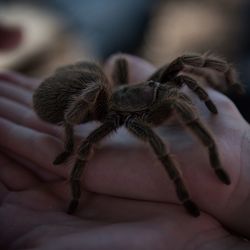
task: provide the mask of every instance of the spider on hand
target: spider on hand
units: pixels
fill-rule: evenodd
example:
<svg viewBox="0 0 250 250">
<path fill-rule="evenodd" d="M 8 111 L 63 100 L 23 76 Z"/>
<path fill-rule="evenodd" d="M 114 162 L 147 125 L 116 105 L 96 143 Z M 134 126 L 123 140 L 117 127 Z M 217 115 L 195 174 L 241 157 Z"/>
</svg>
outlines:
<svg viewBox="0 0 250 250">
<path fill-rule="evenodd" d="M 125 58 L 121 56 L 116 59 L 112 76 L 112 81 L 116 84 L 113 88 L 107 77 L 100 66 L 92 62 L 80 62 L 57 69 L 52 76 L 44 80 L 34 93 L 33 99 L 34 109 L 40 118 L 50 123 L 63 124 L 65 131 L 65 147 L 63 152 L 57 156 L 53 163 L 61 165 L 73 152 L 74 147 L 73 130 L 74 125 L 91 121 L 98 121 L 102 123 L 99 127 L 89 134 L 80 144 L 70 178 L 72 193 L 72 198 L 67 211 L 70 215 L 76 210 L 81 195 L 80 178 L 94 144 L 100 141 L 110 133 L 116 131 L 119 127 L 124 126 L 134 135 L 140 139 L 149 143 L 157 157 L 162 164 L 176 188 L 177 196 L 188 212 L 197 217 L 200 213 L 198 206 L 192 201 L 178 169 L 161 138 L 151 128 L 160 125 L 166 121 L 174 115 L 199 138 L 202 144 L 207 148 L 211 166 L 220 180 L 225 184 L 230 185 L 230 177 L 222 167 L 216 143 L 210 131 L 201 121 L 198 113 L 190 98 L 180 90 L 185 83 L 205 104 L 211 113 L 217 114 L 217 109 L 205 90 L 198 82 L 191 77 L 183 74 L 183 72 L 190 72 L 208 79 L 208 74 L 203 70 L 205 69 L 224 74 L 228 87 L 240 93 L 243 89 L 239 82 L 235 69 L 224 60 L 204 54 L 205 55 L 182 55 L 169 64 L 162 67 L 144 82 L 128 85 L 128 64 Z M 212 87 L 214 83 L 209 83 Z"/>
</svg>

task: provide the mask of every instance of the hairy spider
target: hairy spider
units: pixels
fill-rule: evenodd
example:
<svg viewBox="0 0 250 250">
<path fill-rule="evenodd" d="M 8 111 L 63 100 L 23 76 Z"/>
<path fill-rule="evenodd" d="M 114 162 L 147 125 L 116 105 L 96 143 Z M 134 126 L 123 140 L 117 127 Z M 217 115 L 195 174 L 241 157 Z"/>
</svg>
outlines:
<svg viewBox="0 0 250 250">
<path fill-rule="evenodd" d="M 149 79 L 144 82 L 128 85 L 128 64 L 124 57 L 117 57 L 112 76 L 113 82 L 117 84 L 113 89 L 102 69 L 96 63 L 88 62 L 81 62 L 60 68 L 50 77 L 43 81 L 35 92 L 33 97 L 34 109 L 40 118 L 51 123 L 64 124 L 66 138 L 64 151 L 55 158 L 54 164 L 61 164 L 72 154 L 74 146 L 73 131 L 73 125 L 95 120 L 103 123 L 84 139 L 78 149 L 76 160 L 71 173 L 70 180 L 73 197 L 67 211 L 70 215 L 77 208 L 81 193 L 80 182 L 80 177 L 87 162 L 93 145 L 123 125 L 134 135 L 144 141 L 149 143 L 157 157 L 164 167 L 170 178 L 175 184 L 177 196 L 189 213 L 195 216 L 199 215 L 199 208 L 191 199 L 180 173 L 161 138 L 150 127 L 160 125 L 173 115 L 177 115 L 184 125 L 190 129 L 200 140 L 203 145 L 207 148 L 211 165 L 219 179 L 225 184 L 230 185 L 230 179 L 226 171 L 222 168 L 215 141 L 211 133 L 201 121 L 197 112 L 189 97 L 179 90 L 185 84 L 203 101 L 211 113 L 217 114 L 217 109 L 203 87 L 191 77 L 181 74 L 184 71 L 203 76 L 202 70 L 207 68 L 224 74 L 228 86 L 239 91 L 243 88 L 238 81 L 236 73 L 233 67 L 223 60 L 203 54 L 205 55 L 183 55 L 155 72 Z"/>
</svg>

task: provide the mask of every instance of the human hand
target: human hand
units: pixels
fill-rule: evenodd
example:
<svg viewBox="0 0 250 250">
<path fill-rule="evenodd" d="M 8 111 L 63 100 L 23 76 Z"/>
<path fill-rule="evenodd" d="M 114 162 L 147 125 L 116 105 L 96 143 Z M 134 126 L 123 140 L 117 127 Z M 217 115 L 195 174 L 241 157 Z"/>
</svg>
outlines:
<svg viewBox="0 0 250 250">
<path fill-rule="evenodd" d="M 232 103 L 224 96 L 214 91 L 209 91 L 211 97 L 219 108 L 219 115 L 214 117 L 206 112 L 200 103 L 202 117 L 216 136 L 225 169 L 229 172 L 233 184 L 228 187 L 219 182 L 210 167 L 205 149 L 179 126 L 163 126 L 159 132 L 169 144 L 180 165 L 191 194 L 196 202 L 204 212 L 199 218 L 192 218 L 178 203 L 173 186 L 163 169 L 147 146 L 139 142 L 123 130 L 109 140 L 105 141 L 86 167 L 83 182 L 87 191 L 82 194 L 81 205 L 73 217 L 64 212 L 70 199 L 69 183 L 64 180 L 69 176 L 70 165 L 58 167 L 52 165 L 53 158 L 63 149 L 62 132 L 59 128 L 40 121 L 31 110 L 32 91 L 39 83 L 19 76 L 5 75 L 5 81 L 0 82 L 0 122 L 1 170 L 0 174 L 1 186 L 0 230 L 2 234 L 0 241 L 3 246 L 13 249 L 67 249 L 92 249 L 190 249 L 211 247 L 211 249 L 228 249 L 229 245 L 235 244 L 235 249 L 240 246 L 250 247 L 223 229 L 222 225 L 241 235 L 249 238 L 249 201 L 249 193 L 248 186 L 250 178 L 247 168 L 247 139 L 249 135 L 249 128 Z M 153 67 L 140 59 L 128 57 L 130 64 L 130 80 L 135 81 L 145 79 L 154 71 Z M 83 125 L 76 128 L 77 137 L 85 136 L 94 126 Z M 112 58 L 107 67 L 107 72 L 112 66 Z"/>
</svg>

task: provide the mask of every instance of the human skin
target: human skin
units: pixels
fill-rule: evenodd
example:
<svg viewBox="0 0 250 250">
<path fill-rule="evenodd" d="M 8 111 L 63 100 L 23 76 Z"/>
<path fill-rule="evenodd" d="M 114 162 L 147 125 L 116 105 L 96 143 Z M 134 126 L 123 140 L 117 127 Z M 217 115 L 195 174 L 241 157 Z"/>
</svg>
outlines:
<svg viewBox="0 0 250 250">
<path fill-rule="evenodd" d="M 74 160 L 74 155 L 68 163 L 57 166 L 52 165 L 55 156 L 63 150 L 63 129 L 41 121 L 32 110 L 32 93 L 41 81 L 28 78 L 12 73 L 0 73 L 0 249 L 37 249 L 41 250 L 86 249 L 156 249 L 184 250 L 250 249 L 250 244 L 246 239 L 250 239 L 250 163 L 250 131 L 249 126 L 229 99 L 223 95 L 211 89 L 206 89 L 218 108 L 219 114 L 214 116 L 208 112 L 203 104 L 189 91 L 185 90 L 192 98 L 199 111 L 202 121 L 207 124 L 216 139 L 223 166 L 230 175 L 232 183 L 228 186 L 219 181 L 210 165 L 206 148 L 187 130 L 173 120 L 170 124 L 165 124 L 156 130 L 168 147 L 183 173 L 183 177 L 193 199 L 201 209 L 201 216 L 195 218 L 188 214 L 177 199 L 173 184 L 147 144 L 139 141 L 122 128 L 98 145 L 82 176 L 82 185 L 83 191 L 79 208 L 73 216 L 65 213 L 71 197 L 70 187 L 68 179 Z M 137 57 L 127 56 L 129 64 L 129 78 L 131 83 L 145 80 L 156 69 L 150 64 Z M 75 127 L 76 138 L 78 142 L 99 124 L 86 124 Z M 106 73 L 110 75 L 115 57 L 113 55 L 105 65 Z"/>
</svg>

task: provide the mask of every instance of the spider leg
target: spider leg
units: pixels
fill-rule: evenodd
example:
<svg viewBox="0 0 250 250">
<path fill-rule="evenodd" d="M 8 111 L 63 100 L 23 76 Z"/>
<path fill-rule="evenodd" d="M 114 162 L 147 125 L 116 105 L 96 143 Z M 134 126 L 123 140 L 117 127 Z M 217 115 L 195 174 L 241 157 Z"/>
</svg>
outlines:
<svg viewBox="0 0 250 250">
<path fill-rule="evenodd" d="M 89 84 L 89 86 L 85 89 L 82 92 L 79 96 L 75 97 L 74 101 L 70 104 L 69 108 L 66 110 L 64 118 L 65 138 L 65 140 L 64 151 L 57 156 L 53 163 L 55 165 L 61 164 L 62 163 L 67 160 L 67 159 L 71 154 L 73 152 L 74 146 L 73 129 L 73 125 L 82 123 L 86 117 L 87 117 L 88 113 L 96 103 L 96 100 L 103 87 L 99 84 L 97 83 L 95 84 Z M 103 114 L 104 112 L 106 110 L 103 110 Z M 103 107 L 105 107 L 104 104 Z"/>
<path fill-rule="evenodd" d="M 73 198 L 70 203 L 67 212 L 68 214 L 72 214 L 78 206 L 79 200 L 81 194 L 80 179 L 82 173 L 87 162 L 93 147 L 93 145 L 101 140 L 109 134 L 117 129 L 120 125 L 119 118 L 117 117 L 113 117 L 113 119 L 110 119 L 105 122 L 99 127 L 89 134 L 86 139 L 82 142 L 78 150 L 77 158 L 71 173 L 70 179 L 72 194 Z"/>
<path fill-rule="evenodd" d="M 198 55 L 182 55 L 171 62 L 170 64 L 166 65 L 163 66 L 154 73 L 149 79 L 150 80 L 159 81 L 157 82 L 165 83 L 172 80 L 184 69 L 185 65 L 187 65 L 195 67 L 203 67 L 204 61 L 203 57 Z"/>
<path fill-rule="evenodd" d="M 164 83 L 165 78 L 162 76 L 165 71 L 166 71 L 169 66 L 169 64 L 165 64 L 167 65 L 164 65 L 155 71 L 148 79 L 149 82 L 150 80 L 162 83 Z"/>
<path fill-rule="evenodd" d="M 126 126 L 128 130 L 138 137 L 138 138 L 149 142 L 155 153 L 163 165 L 168 174 L 170 178 L 174 183 L 176 188 L 177 195 L 179 199 L 183 204 L 187 211 L 194 216 L 199 216 L 200 212 L 196 204 L 191 200 L 188 192 L 183 181 L 181 174 L 172 158 L 169 153 L 167 153 L 165 146 L 163 142 L 158 135 L 154 133 L 152 129 L 141 121 L 136 119 L 131 119 L 127 121 Z"/>
<path fill-rule="evenodd" d="M 128 63 L 126 59 L 124 57 L 120 56 L 115 60 L 114 67 L 112 74 L 112 79 L 115 84 L 120 85 L 127 84 L 128 82 Z"/>
<path fill-rule="evenodd" d="M 209 96 L 203 87 L 196 82 L 198 81 L 196 81 L 190 77 L 185 75 L 179 75 L 172 81 L 178 85 L 176 86 L 181 86 L 184 84 L 186 84 L 192 91 L 196 93 L 196 94 L 200 99 L 200 100 L 204 101 L 205 104 L 210 112 L 217 114 L 218 112 L 216 107 L 212 100 L 209 97 Z"/>
<path fill-rule="evenodd" d="M 221 84 L 220 80 L 216 79 L 214 75 L 210 72 L 206 71 L 202 68 L 190 67 L 186 68 L 184 68 L 183 71 L 185 73 L 190 73 L 195 76 L 202 77 L 207 84 L 213 88 L 221 92 L 226 92 L 227 88 L 228 87 L 223 84 Z"/>
<path fill-rule="evenodd" d="M 66 122 L 64 122 L 65 136 L 65 138 L 64 151 L 57 156 L 53 163 L 55 165 L 57 165 L 63 163 L 72 153 L 74 149 L 74 133 L 73 126 L 70 124 Z"/>
<path fill-rule="evenodd" d="M 198 76 L 203 77 L 207 83 L 216 89 L 224 91 L 228 88 L 230 89 L 228 90 L 234 91 L 238 94 L 242 94 L 245 92 L 244 87 L 240 81 L 238 74 L 236 70 L 233 66 L 233 65 L 225 61 L 215 57 L 208 57 L 206 58 L 204 54 L 204 66 L 201 67 L 203 68 L 189 67 L 184 67 L 183 71 L 187 73 L 191 73 Z M 213 79 L 210 76 L 211 72 L 206 72 L 202 69 L 205 68 L 211 69 L 224 74 L 227 86 L 224 87 L 214 83 Z"/>
<path fill-rule="evenodd" d="M 198 114 L 194 108 L 195 107 L 189 103 L 191 102 L 186 102 L 189 98 L 183 94 L 184 98 L 180 98 L 180 99 L 175 101 L 174 106 L 175 111 L 176 110 L 177 114 L 187 127 L 200 139 L 204 146 L 208 148 L 209 157 L 211 165 L 219 179 L 224 183 L 228 185 L 230 184 L 230 178 L 224 169 L 222 168 L 218 152 L 217 146 L 213 138 L 208 129 L 202 123 L 198 117 Z"/>
<path fill-rule="evenodd" d="M 242 84 L 240 82 L 236 71 L 232 65 L 225 61 L 213 56 L 213 57 L 205 53 L 204 55 L 183 55 L 177 58 L 168 65 L 164 66 L 154 73 L 149 79 L 163 83 L 170 81 L 175 77 L 183 70 L 186 72 L 195 73 L 195 68 L 204 68 L 211 69 L 224 74 L 228 87 L 240 93 L 244 91 Z M 190 65 L 192 67 L 186 67 Z"/>
</svg>

